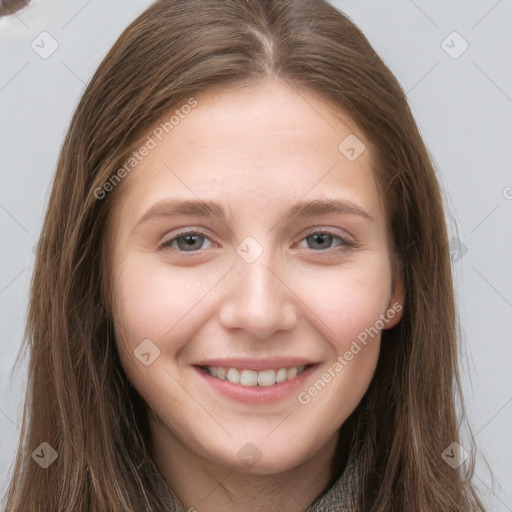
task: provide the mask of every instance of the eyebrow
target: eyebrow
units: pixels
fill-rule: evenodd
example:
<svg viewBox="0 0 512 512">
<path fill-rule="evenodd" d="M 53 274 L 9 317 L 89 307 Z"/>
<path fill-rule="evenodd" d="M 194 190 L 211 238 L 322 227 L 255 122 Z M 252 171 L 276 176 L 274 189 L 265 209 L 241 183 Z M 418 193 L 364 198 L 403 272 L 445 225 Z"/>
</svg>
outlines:
<svg viewBox="0 0 512 512">
<path fill-rule="evenodd" d="M 163 217 L 170 217 L 180 215 L 196 215 L 206 217 L 218 217 L 223 223 L 227 223 L 227 218 L 226 213 L 222 205 L 218 202 L 207 200 L 181 200 L 169 198 L 158 202 L 148 209 L 136 224 L 138 226 L 150 220 Z M 360 206 L 350 201 L 346 200 L 326 198 L 327 199 L 316 199 L 308 201 L 300 201 L 294 204 L 284 215 L 281 219 L 290 221 L 298 219 L 329 214 L 347 214 L 356 216 L 368 221 L 375 222 L 374 218 Z"/>
</svg>

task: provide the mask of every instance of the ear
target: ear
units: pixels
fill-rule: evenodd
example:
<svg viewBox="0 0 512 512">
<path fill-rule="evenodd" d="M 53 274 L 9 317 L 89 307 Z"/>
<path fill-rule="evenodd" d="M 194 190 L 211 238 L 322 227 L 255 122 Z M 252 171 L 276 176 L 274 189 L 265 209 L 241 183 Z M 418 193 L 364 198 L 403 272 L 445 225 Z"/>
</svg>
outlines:
<svg viewBox="0 0 512 512">
<path fill-rule="evenodd" d="M 401 266 L 397 264 L 394 269 L 395 273 L 393 283 L 393 289 L 386 313 L 387 320 L 384 330 L 389 329 L 397 325 L 402 317 L 404 306 L 405 297 L 402 279 Z"/>
</svg>

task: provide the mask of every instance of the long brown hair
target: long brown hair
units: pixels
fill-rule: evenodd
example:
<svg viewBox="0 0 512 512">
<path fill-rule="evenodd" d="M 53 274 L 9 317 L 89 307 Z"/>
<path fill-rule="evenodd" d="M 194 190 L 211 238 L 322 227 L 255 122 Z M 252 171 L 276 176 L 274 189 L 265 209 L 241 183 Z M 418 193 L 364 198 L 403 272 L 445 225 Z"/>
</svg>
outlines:
<svg viewBox="0 0 512 512">
<path fill-rule="evenodd" d="M 165 510 L 168 504 L 165 485 L 150 457 L 145 403 L 126 379 L 115 344 L 109 294 L 109 264 L 106 228 L 118 186 L 99 200 L 95 192 L 114 176 L 157 122 L 171 110 L 206 91 L 253 85 L 272 76 L 321 94 L 349 114 L 371 143 L 375 175 L 386 206 L 405 293 L 403 317 L 395 328 L 383 332 L 381 353 L 373 381 L 360 404 L 341 428 L 341 435 L 357 453 L 356 478 L 359 511 L 464 512 L 485 510 L 470 481 L 474 465 L 473 453 L 459 469 L 453 469 L 441 456 L 449 444 L 460 441 L 456 406 L 462 404 L 458 371 L 456 315 L 443 200 L 435 172 L 400 85 L 360 31 L 345 15 L 323 0 L 158 0 L 126 29 L 100 65 L 80 101 L 63 145 L 40 241 L 32 283 L 24 345 L 30 351 L 29 380 L 21 435 L 12 479 L 6 497 L 6 511 L 136 511 Z M 31 453 L 45 441 L 59 454 L 56 461 L 44 470 L 32 460 Z"/>
</svg>

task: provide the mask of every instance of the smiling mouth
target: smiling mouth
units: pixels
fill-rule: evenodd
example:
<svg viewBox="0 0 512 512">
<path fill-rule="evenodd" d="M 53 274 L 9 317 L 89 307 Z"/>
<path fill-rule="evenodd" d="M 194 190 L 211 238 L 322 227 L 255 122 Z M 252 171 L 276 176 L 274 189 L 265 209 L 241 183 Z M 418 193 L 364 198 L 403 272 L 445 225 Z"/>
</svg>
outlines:
<svg viewBox="0 0 512 512">
<path fill-rule="evenodd" d="M 241 370 L 231 367 L 200 366 L 201 370 L 207 374 L 217 379 L 226 381 L 234 384 L 238 384 L 247 387 L 270 387 L 294 379 L 307 369 L 313 365 L 285 367 L 280 368 L 263 370 L 259 371 L 253 370 Z"/>
</svg>

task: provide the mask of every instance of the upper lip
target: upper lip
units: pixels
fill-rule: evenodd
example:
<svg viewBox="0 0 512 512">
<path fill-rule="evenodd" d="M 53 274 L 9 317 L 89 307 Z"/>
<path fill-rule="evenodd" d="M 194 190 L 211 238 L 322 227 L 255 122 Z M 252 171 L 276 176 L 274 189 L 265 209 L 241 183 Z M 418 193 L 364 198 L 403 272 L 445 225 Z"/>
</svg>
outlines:
<svg viewBox="0 0 512 512">
<path fill-rule="evenodd" d="M 285 368 L 297 366 L 305 366 L 317 364 L 309 359 L 300 357 L 279 357 L 257 358 L 243 358 L 233 357 L 232 358 L 212 359 L 204 360 L 195 364 L 198 366 L 206 366 L 215 367 L 234 368 L 242 370 L 252 370 L 259 371 L 273 369 Z"/>
</svg>

